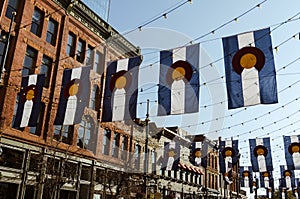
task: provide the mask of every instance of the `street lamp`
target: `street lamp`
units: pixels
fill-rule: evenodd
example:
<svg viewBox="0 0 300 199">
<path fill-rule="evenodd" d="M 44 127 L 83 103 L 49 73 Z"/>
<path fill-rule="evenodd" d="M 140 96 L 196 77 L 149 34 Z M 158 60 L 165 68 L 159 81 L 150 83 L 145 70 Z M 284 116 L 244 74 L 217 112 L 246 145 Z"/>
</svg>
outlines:
<svg viewBox="0 0 300 199">
<path fill-rule="evenodd" d="M 138 118 L 136 118 L 133 120 L 137 125 L 141 126 L 145 126 L 146 128 L 145 148 L 145 150 L 144 155 L 145 153 L 144 162 L 144 173 L 143 180 L 144 178 L 143 186 L 144 192 L 146 195 L 146 199 L 147 197 L 147 181 L 148 163 L 149 156 L 148 149 L 148 145 L 149 129 L 149 125 L 148 125 L 150 120 L 149 117 L 149 104 L 150 102 L 148 98 L 147 101 L 147 106 L 146 119 L 143 121 Z"/>
<path fill-rule="evenodd" d="M 5 67 L 8 51 L 10 43 L 11 32 L 12 30 L 12 25 L 15 19 L 17 13 L 16 12 L 12 12 L 12 17 L 10 23 L 8 35 L 6 42 L 5 48 L 4 51 L 4 55 L 0 68 L 0 84 L 1 84 L 5 83 L 2 81 L 2 76 L 5 71 Z"/>
</svg>

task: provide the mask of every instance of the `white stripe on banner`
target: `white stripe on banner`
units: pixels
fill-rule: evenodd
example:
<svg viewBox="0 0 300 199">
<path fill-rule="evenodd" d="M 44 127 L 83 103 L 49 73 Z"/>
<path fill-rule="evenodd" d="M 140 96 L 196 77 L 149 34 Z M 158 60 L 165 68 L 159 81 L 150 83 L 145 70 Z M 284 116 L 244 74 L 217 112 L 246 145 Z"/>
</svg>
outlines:
<svg viewBox="0 0 300 199">
<path fill-rule="evenodd" d="M 271 199 L 272 197 L 272 192 L 268 191 L 268 198 Z"/>
<path fill-rule="evenodd" d="M 258 155 L 257 160 L 258 162 L 259 172 L 262 172 L 267 171 L 265 156 L 263 155 Z M 263 141 L 263 139 L 261 138 L 257 138 L 256 140 L 256 144 L 257 146 L 260 145 L 264 146 Z"/>
<path fill-rule="evenodd" d="M 23 113 L 20 125 L 20 127 L 26 127 L 28 124 L 31 114 L 33 105 L 33 101 L 31 100 L 26 100 L 26 103 L 25 101 L 24 106 Z M 32 85 L 36 85 L 37 83 L 37 75 L 29 75 L 28 78 L 29 76 L 28 82 L 28 86 Z"/>
<path fill-rule="evenodd" d="M 244 106 L 254 105 L 256 104 L 260 104 L 260 96 L 259 81 L 258 70 L 254 67 L 253 67 L 249 69 L 244 69 L 241 75 L 242 77 L 243 99 L 244 97 Z M 251 33 L 247 33 L 239 35 L 238 36 L 238 41 L 239 49 L 250 45 L 251 43 L 251 46 L 255 46 L 255 41 L 254 37 L 253 32 L 249 32 Z"/>
<path fill-rule="evenodd" d="M 292 155 L 294 165 L 296 170 L 300 169 L 300 153 L 298 152 L 294 152 Z M 291 137 L 290 135 L 291 143 L 299 143 L 299 140 L 297 135 L 292 135 Z"/>
<path fill-rule="evenodd" d="M 249 186 L 250 188 L 249 184 L 250 186 L 249 181 L 249 177 L 244 177 L 244 187 L 248 188 Z"/>
<path fill-rule="evenodd" d="M 172 170 L 173 165 L 175 160 L 174 161 L 174 157 L 168 157 L 167 165 L 166 170 Z M 169 145 L 169 150 L 174 149 L 175 151 L 175 142 L 170 142 Z"/>
<path fill-rule="evenodd" d="M 292 187 L 291 177 L 290 176 L 286 176 L 285 178 L 286 182 L 286 188 L 287 188 L 291 189 Z"/>
<path fill-rule="evenodd" d="M 200 167 L 201 163 L 201 158 L 203 156 L 203 153 L 201 156 L 201 157 L 197 157 L 195 157 L 195 161 L 196 165 L 199 165 Z M 202 153 L 202 142 L 195 142 L 195 149 L 200 148 L 201 152 Z"/>
<path fill-rule="evenodd" d="M 269 188 L 270 187 L 269 182 L 269 177 L 264 177 L 264 182 L 265 188 Z"/>
<path fill-rule="evenodd" d="M 77 106 L 77 96 L 75 95 L 73 96 L 69 96 L 67 103 L 66 112 L 65 111 L 64 125 L 70 125 L 74 124 L 74 120 L 76 112 Z M 70 82 L 71 81 L 74 79 L 80 79 L 81 75 L 82 69 L 81 67 L 77 68 L 72 69 L 71 78 Z"/>
<path fill-rule="evenodd" d="M 112 121 L 121 121 L 124 119 L 125 113 L 125 112 L 126 92 L 124 88 L 122 89 L 115 89 L 114 93 L 113 91 L 112 117 Z M 116 73 L 123 70 L 128 70 L 128 67 L 129 59 L 123 59 L 117 61 L 117 66 Z"/>
<path fill-rule="evenodd" d="M 231 169 L 232 165 L 232 157 L 225 157 L 225 172 L 228 173 L 232 168 Z M 225 143 L 225 148 L 228 147 L 232 147 L 232 140 L 226 140 Z"/>
<path fill-rule="evenodd" d="M 281 197 L 282 196 L 281 198 L 283 199 L 287 198 L 285 196 L 285 191 L 282 191 Z"/>
<path fill-rule="evenodd" d="M 171 86 L 171 114 L 180 114 L 184 113 L 185 109 L 185 84 L 183 80 L 178 80 L 180 81 L 174 80 Z M 186 48 L 181 48 L 177 49 L 173 49 L 173 63 L 180 60 L 186 61 Z"/>
</svg>

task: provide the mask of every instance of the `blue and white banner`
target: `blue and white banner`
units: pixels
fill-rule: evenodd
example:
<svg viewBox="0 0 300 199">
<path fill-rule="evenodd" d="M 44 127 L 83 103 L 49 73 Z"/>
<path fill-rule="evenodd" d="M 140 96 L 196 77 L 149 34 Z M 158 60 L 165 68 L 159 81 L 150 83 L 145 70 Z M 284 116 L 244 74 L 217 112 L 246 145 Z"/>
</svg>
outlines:
<svg viewBox="0 0 300 199">
<path fill-rule="evenodd" d="M 109 62 L 107 67 L 105 84 L 104 99 L 102 118 L 102 122 L 121 121 L 131 121 L 136 118 L 137 107 L 138 85 L 139 67 L 142 61 L 142 57 L 140 56 Z"/>
<path fill-rule="evenodd" d="M 274 184 L 273 180 L 272 171 L 267 171 L 260 173 L 260 187 L 267 188 L 272 188 L 270 189 L 274 188 Z"/>
<path fill-rule="evenodd" d="M 22 128 L 27 126 L 31 127 L 35 127 L 37 124 L 38 118 L 41 111 L 41 107 L 42 105 L 41 103 L 42 91 L 45 79 L 45 75 L 44 74 L 38 75 L 34 74 L 36 75 L 30 75 L 22 78 L 21 88 L 19 96 L 18 106 L 17 108 L 16 117 L 13 126 L 15 128 Z"/>
<path fill-rule="evenodd" d="M 280 186 L 291 190 L 291 189 L 295 187 L 295 175 L 293 170 L 289 170 L 286 165 L 280 165 L 281 178 L 281 182 Z"/>
<path fill-rule="evenodd" d="M 164 158 L 162 166 L 162 168 L 169 171 L 170 170 L 176 170 L 180 161 L 180 146 L 177 142 L 173 141 L 169 142 L 165 142 L 164 145 Z"/>
<path fill-rule="evenodd" d="M 239 153 L 238 146 L 238 140 L 228 140 L 224 141 L 220 141 L 219 147 L 220 147 L 219 153 L 220 171 L 224 176 L 225 181 L 230 184 L 232 183 L 230 179 L 232 171 L 233 166 L 238 162 L 238 157 Z"/>
<path fill-rule="evenodd" d="M 290 136 L 283 136 L 284 143 L 285 155 L 286 162 L 288 169 L 293 170 L 299 170 L 300 168 L 300 135 L 294 135 Z"/>
<path fill-rule="evenodd" d="M 249 188 L 252 187 L 252 183 L 253 179 L 252 174 L 252 167 L 250 166 L 240 166 L 240 173 L 241 179 L 240 184 L 241 182 L 241 187 Z"/>
<path fill-rule="evenodd" d="M 160 74 L 159 78 L 158 101 L 159 106 L 158 109 L 158 115 L 161 116 L 176 114 L 194 113 L 199 111 L 199 83 L 199 62 L 200 50 L 199 44 L 195 44 L 189 46 L 170 50 L 160 51 Z"/>
<path fill-rule="evenodd" d="M 253 172 L 261 172 L 272 171 L 273 169 L 272 159 L 270 142 L 270 138 L 268 136 L 267 138 L 263 138 L 249 139 L 250 149 L 251 161 Z"/>
<path fill-rule="evenodd" d="M 90 96 L 90 67 L 78 67 L 80 68 L 66 69 L 64 70 L 63 75 L 62 84 L 60 93 L 60 97 L 56 117 L 54 123 L 56 125 L 71 125 L 80 123 L 82 118 L 83 113 L 85 108 L 88 104 Z"/>
<path fill-rule="evenodd" d="M 200 166 L 207 167 L 207 159 L 208 147 L 208 143 L 204 140 L 202 141 L 195 141 L 191 143 L 190 156 L 190 162 L 195 166 Z M 197 137 L 197 136 L 198 135 L 194 136 Z"/>
<path fill-rule="evenodd" d="M 272 104 L 278 102 L 277 92 L 276 77 L 270 32 L 269 28 L 260 30 L 223 38 L 223 46 L 227 88 L 228 102 L 228 108 L 231 109 L 259 104 Z"/>
</svg>

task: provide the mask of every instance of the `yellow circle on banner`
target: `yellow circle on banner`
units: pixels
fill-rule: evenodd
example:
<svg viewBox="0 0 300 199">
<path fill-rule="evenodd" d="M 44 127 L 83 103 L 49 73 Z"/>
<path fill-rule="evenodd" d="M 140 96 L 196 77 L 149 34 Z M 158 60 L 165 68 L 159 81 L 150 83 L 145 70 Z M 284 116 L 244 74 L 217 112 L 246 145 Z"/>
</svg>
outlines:
<svg viewBox="0 0 300 199">
<path fill-rule="evenodd" d="M 263 173 L 264 178 L 265 177 L 269 177 L 269 173 L 268 172 L 264 172 L 266 173 Z"/>
<path fill-rule="evenodd" d="M 118 78 L 115 82 L 115 88 L 120 89 L 124 88 L 126 85 L 127 80 L 126 77 L 122 76 Z"/>
<path fill-rule="evenodd" d="M 74 85 L 70 86 L 69 91 L 69 95 L 72 96 L 76 95 L 77 94 L 79 89 L 78 90 L 79 85 L 77 84 L 72 84 Z"/>
<path fill-rule="evenodd" d="M 200 158 L 202 154 L 200 150 L 199 150 L 195 152 L 195 157 L 199 158 L 199 156 Z"/>
<path fill-rule="evenodd" d="M 168 157 L 174 157 L 175 156 L 175 152 L 172 150 L 173 151 L 169 151 L 168 155 L 170 156 Z"/>
<path fill-rule="evenodd" d="M 175 68 L 172 74 L 172 79 L 174 80 L 178 80 L 176 81 L 181 80 L 185 77 L 186 72 L 184 68 L 182 67 L 178 67 L 176 68 Z"/>
<path fill-rule="evenodd" d="M 226 150 L 225 152 L 225 156 L 228 157 L 232 156 L 232 151 L 230 150 Z"/>
<path fill-rule="evenodd" d="M 289 171 L 285 171 L 284 174 L 285 177 L 290 176 L 291 176 L 291 173 Z"/>
<path fill-rule="evenodd" d="M 257 149 L 257 154 L 260 155 L 264 155 L 264 150 L 262 148 L 258 148 L 260 149 Z"/>
<path fill-rule="evenodd" d="M 255 66 L 257 62 L 257 59 L 255 55 L 251 53 L 247 53 L 243 55 L 240 59 L 240 65 L 244 68 L 249 69 Z"/>
<path fill-rule="evenodd" d="M 298 145 L 294 145 L 293 147 L 292 145 L 292 151 L 293 153 L 298 152 L 300 151 L 300 149 Z"/>
<path fill-rule="evenodd" d="M 34 91 L 32 88 L 30 91 L 29 89 L 26 95 L 26 100 L 32 100 L 34 97 Z"/>
</svg>

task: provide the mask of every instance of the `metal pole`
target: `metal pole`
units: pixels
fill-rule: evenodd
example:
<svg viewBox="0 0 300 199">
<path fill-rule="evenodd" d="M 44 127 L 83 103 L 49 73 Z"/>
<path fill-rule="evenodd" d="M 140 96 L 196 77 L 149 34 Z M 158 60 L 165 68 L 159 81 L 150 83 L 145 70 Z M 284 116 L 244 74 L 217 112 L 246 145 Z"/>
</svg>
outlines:
<svg viewBox="0 0 300 199">
<path fill-rule="evenodd" d="M 149 158 L 148 149 L 148 144 L 149 128 L 149 124 L 148 126 L 149 120 L 149 99 L 147 99 L 147 110 L 145 123 L 146 127 L 146 132 L 145 145 L 145 149 L 144 166 L 144 189 L 146 196 L 147 199 L 147 180 L 148 164 L 148 156 Z"/>
<path fill-rule="evenodd" d="M 10 39 L 11 35 L 12 25 L 15 19 L 16 13 L 17 12 L 12 12 L 12 17 L 10 23 L 8 35 L 7 42 L 6 42 L 4 55 L 0 69 L 0 84 L 4 83 L 2 81 L 2 75 L 5 71 L 5 67 L 8 51 L 10 43 Z"/>
</svg>

